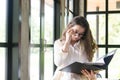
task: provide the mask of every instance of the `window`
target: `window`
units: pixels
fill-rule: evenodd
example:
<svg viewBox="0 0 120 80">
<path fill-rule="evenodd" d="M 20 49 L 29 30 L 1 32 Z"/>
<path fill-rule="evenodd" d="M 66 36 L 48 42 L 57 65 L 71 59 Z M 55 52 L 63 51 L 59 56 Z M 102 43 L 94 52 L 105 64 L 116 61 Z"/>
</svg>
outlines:
<svg viewBox="0 0 120 80">
<path fill-rule="evenodd" d="M 113 50 L 113 49 L 117 49 L 117 53 L 115 55 L 113 59 L 109 65 L 108 69 L 107 69 L 104 71 L 99 72 L 101 73 L 102 77 L 106 77 L 112 79 L 120 79 L 120 69 L 117 67 L 120 67 L 120 66 L 117 61 L 120 61 L 120 57 L 119 53 L 120 49 L 119 50 L 120 46 L 120 42 L 119 38 L 120 39 L 119 35 L 120 29 L 119 27 L 120 23 L 119 17 L 120 17 L 119 15 L 120 11 L 120 0 L 86 0 L 85 4 L 86 8 L 85 15 L 87 19 L 90 24 L 90 27 L 92 31 L 93 36 L 94 34 L 94 39 L 95 39 L 99 47 L 98 51 L 96 55 L 96 57 L 100 57 Z M 113 72 L 116 72 L 114 75 Z M 117 66 L 114 65 L 117 64 Z"/>
<path fill-rule="evenodd" d="M 1 74 L 0 80 L 5 80 L 6 74 L 6 70 L 5 72 L 6 68 L 6 41 L 7 43 L 6 38 L 6 32 L 7 34 L 6 29 L 6 13 L 7 9 L 6 11 L 6 5 L 7 1 L 5 0 L 3 1 L 1 1 L 0 4 L 0 11 L 2 11 L 0 14 L 0 62 L 2 65 L 0 67 L 0 76 Z"/>
<path fill-rule="evenodd" d="M 31 47 L 30 50 L 30 80 L 39 80 L 39 57 L 40 49 L 39 48 Z"/>
<path fill-rule="evenodd" d="M 45 45 L 44 52 L 44 80 L 50 80 L 52 78 L 54 69 L 53 58 L 53 44 L 54 42 L 53 43 L 54 39 L 54 33 L 53 29 L 54 31 L 53 25 L 54 21 L 53 23 L 54 19 L 53 12 L 54 9 L 53 4 L 53 0 L 45 0 L 45 21 L 44 36 L 44 41 Z"/>
<path fill-rule="evenodd" d="M 65 0 L 65 26 L 70 22 L 73 17 L 73 0 Z"/>
<path fill-rule="evenodd" d="M 0 9 L 2 12 L 0 14 L 0 43 L 3 42 L 1 43 L 6 42 L 6 0 L 2 1 L 0 3 Z"/>
<path fill-rule="evenodd" d="M 88 12 L 95 11 L 98 9 L 100 10 L 98 11 L 105 11 L 105 5 L 106 7 L 105 2 L 105 0 L 87 0 L 87 10 Z"/>
<path fill-rule="evenodd" d="M 106 29 L 105 26 L 106 25 L 105 22 L 105 17 L 106 19 L 105 14 L 88 14 L 87 17 L 87 19 L 90 25 L 91 31 L 92 29 L 93 36 L 97 43 L 100 44 L 105 44 L 106 37 L 105 34 Z"/>
<path fill-rule="evenodd" d="M 118 12 L 117 14 L 115 13 L 113 14 L 109 14 L 108 17 L 108 27 L 109 25 L 108 32 L 108 44 L 112 45 L 116 45 L 120 44 L 120 37 L 118 37 L 120 33 L 120 26 L 119 28 L 120 24 L 120 20 L 119 19 L 120 15 Z"/>
<path fill-rule="evenodd" d="M 0 48 L 0 62 L 2 65 L 0 67 L 0 76 L 1 74 L 0 80 L 5 80 L 5 62 L 6 64 L 5 57 L 6 56 L 5 52 L 6 54 L 5 50 L 7 49 L 3 48 Z"/>
<path fill-rule="evenodd" d="M 38 0 L 31 0 L 31 4 L 29 5 L 31 5 L 31 9 L 30 14 L 31 12 L 30 17 L 30 39 L 31 37 L 30 42 L 32 46 L 30 49 L 30 80 L 39 80 L 39 69 L 40 57 L 39 53 L 40 55 L 40 47 L 38 46 L 39 47 L 35 47 L 36 45 L 40 45 L 40 15 L 39 17 L 40 13 L 40 10 L 39 12 L 40 8 L 40 1 Z"/>
<path fill-rule="evenodd" d="M 53 1 L 51 0 L 41 0 L 43 1 L 35 0 L 31 0 L 30 22 L 30 42 L 31 46 L 30 51 L 30 80 L 50 80 L 48 79 L 52 78 L 53 74 L 53 66 L 54 68 L 53 59 L 53 42 L 54 38 L 53 40 L 54 35 L 53 26 L 53 18 L 54 20 L 53 13 Z"/>
</svg>

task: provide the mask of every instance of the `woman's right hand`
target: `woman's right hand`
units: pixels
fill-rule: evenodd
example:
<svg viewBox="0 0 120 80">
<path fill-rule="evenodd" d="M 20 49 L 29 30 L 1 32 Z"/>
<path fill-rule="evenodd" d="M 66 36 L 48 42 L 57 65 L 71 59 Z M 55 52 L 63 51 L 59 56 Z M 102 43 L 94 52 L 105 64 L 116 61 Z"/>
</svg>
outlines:
<svg viewBox="0 0 120 80">
<path fill-rule="evenodd" d="M 64 44 L 62 48 L 63 53 L 64 52 L 68 52 L 69 44 L 70 46 L 71 38 L 73 33 L 73 29 L 69 29 L 66 33 L 66 39 Z"/>
<path fill-rule="evenodd" d="M 66 33 L 66 41 L 69 42 L 71 41 L 71 38 L 74 31 L 72 30 L 74 29 L 69 29 Z"/>
</svg>

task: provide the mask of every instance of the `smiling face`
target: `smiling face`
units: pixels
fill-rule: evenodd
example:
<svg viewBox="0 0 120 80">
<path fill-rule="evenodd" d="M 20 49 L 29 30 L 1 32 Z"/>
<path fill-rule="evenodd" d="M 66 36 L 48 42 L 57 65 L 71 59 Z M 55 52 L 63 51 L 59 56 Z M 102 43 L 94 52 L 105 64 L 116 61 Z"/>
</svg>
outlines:
<svg viewBox="0 0 120 80">
<path fill-rule="evenodd" d="M 83 26 L 78 25 L 74 25 L 74 26 L 70 28 L 73 30 L 72 40 L 71 38 L 72 42 L 76 42 L 82 38 L 84 36 L 85 28 L 81 27 Z"/>
</svg>

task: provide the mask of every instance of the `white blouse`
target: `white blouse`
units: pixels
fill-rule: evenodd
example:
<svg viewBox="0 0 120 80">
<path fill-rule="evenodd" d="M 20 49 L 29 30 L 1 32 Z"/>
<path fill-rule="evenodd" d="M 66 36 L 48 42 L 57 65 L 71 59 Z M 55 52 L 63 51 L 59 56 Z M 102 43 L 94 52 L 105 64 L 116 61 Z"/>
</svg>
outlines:
<svg viewBox="0 0 120 80">
<path fill-rule="evenodd" d="M 80 43 L 81 42 L 76 42 L 78 43 L 74 44 L 74 46 L 70 45 L 68 49 L 69 49 L 67 53 L 66 51 L 66 53 L 62 51 L 62 48 L 63 44 L 60 40 L 56 40 L 54 44 L 54 62 L 57 67 L 57 68 L 54 75 L 53 80 L 82 80 L 86 80 L 85 76 L 83 77 L 77 74 L 66 72 L 59 71 L 60 67 L 62 66 L 62 67 L 70 64 L 77 61 L 78 62 L 88 62 L 87 56 L 83 48 L 81 48 Z M 59 79 L 58 78 L 59 75 Z"/>
</svg>

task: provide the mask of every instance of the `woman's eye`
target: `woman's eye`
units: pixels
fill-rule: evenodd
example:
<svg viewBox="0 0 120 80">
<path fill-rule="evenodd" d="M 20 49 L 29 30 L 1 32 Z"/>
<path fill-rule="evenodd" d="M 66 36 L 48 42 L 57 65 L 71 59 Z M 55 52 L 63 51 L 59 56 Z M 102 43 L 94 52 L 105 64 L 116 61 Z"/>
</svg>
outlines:
<svg viewBox="0 0 120 80">
<path fill-rule="evenodd" d="M 79 36 L 83 36 L 85 34 L 79 34 Z"/>
<path fill-rule="evenodd" d="M 75 33 L 78 33 L 76 30 Z"/>
</svg>

